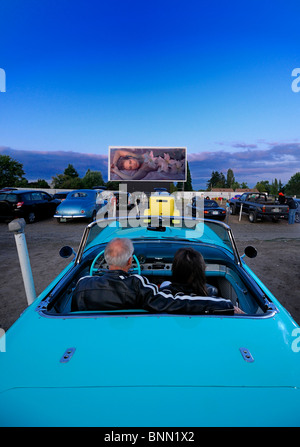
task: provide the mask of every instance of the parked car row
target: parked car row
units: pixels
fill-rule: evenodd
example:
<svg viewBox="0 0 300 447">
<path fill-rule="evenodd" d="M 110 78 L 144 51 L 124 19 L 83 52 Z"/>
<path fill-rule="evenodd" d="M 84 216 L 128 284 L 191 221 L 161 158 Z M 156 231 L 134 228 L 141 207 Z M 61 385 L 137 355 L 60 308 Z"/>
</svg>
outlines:
<svg viewBox="0 0 300 447">
<path fill-rule="evenodd" d="M 34 190 L 19 190 L 12 188 L 6 188 L 0 191 L 0 220 L 8 221 L 17 218 L 23 217 L 29 224 L 41 219 L 54 216 L 60 222 L 66 222 L 75 219 L 88 219 L 92 221 L 96 219 L 97 212 L 101 209 L 101 217 L 107 217 L 112 209 L 117 213 L 123 204 L 129 211 L 136 205 L 130 193 L 119 191 L 113 191 L 98 189 L 86 189 L 76 190 L 69 192 L 60 192 L 52 195 L 44 191 Z M 195 195 L 184 211 L 187 216 L 196 217 L 202 216 L 207 219 L 220 220 L 224 220 L 226 216 L 226 212 L 225 208 L 219 206 L 216 201 L 205 199 L 199 202 Z M 299 205 L 296 211 L 295 222 L 300 223 L 300 199 L 294 199 Z M 237 198 L 231 201 L 231 210 L 241 202 L 241 198 Z M 158 194 L 171 195 L 165 191 L 155 192 L 154 196 Z M 166 209 L 170 211 L 174 209 L 174 205 Z M 164 211 L 158 211 L 159 214 Z"/>
<path fill-rule="evenodd" d="M 127 203 L 128 211 L 134 207 L 130 193 L 124 193 L 117 191 L 105 191 L 97 189 L 89 189 L 76 190 L 66 193 L 58 193 L 51 195 L 46 192 L 37 190 L 13 190 L 8 188 L 0 191 L 0 220 L 7 221 L 17 218 L 24 218 L 27 223 L 32 223 L 38 220 L 54 216 L 60 222 L 66 222 L 75 219 L 88 219 L 92 221 L 96 219 L 97 212 L 103 207 L 103 216 L 109 212 L 109 206 L 115 206 L 115 210 L 119 210 L 120 204 Z M 125 198 L 122 200 L 120 194 L 126 194 Z"/>
</svg>

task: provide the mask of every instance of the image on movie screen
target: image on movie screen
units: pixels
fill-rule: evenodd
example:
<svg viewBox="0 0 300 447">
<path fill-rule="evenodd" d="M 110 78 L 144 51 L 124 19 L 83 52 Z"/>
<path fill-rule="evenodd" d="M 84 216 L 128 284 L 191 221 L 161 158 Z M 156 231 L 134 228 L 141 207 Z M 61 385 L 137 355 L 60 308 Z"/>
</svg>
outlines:
<svg viewBox="0 0 300 447">
<path fill-rule="evenodd" d="M 111 181 L 118 181 L 122 180 L 131 181 L 166 181 L 170 182 L 179 181 L 186 181 L 186 148 L 144 147 L 123 147 L 109 147 L 109 166 L 108 179 Z"/>
</svg>

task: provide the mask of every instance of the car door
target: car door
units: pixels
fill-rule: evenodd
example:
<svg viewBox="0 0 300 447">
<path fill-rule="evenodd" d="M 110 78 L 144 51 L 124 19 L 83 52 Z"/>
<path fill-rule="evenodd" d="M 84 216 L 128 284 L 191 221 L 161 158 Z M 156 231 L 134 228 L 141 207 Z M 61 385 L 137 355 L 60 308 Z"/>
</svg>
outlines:
<svg viewBox="0 0 300 447">
<path fill-rule="evenodd" d="M 239 212 L 241 207 L 242 204 L 243 206 L 243 211 L 247 210 L 246 209 L 245 202 L 247 200 L 248 196 L 247 194 L 242 194 L 242 195 L 237 201 L 235 205 L 236 207 L 236 212 Z"/>
<path fill-rule="evenodd" d="M 50 216 L 52 217 L 55 212 L 57 204 L 55 200 L 47 193 L 46 192 L 42 192 L 40 193 L 42 198 L 43 204 L 42 208 L 43 208 L 42 212 L 44 217 Z"/>
<path fill-rule="evenodd" d="M 34 213 L 36 219 L 39 218 L 43 217 L 45 213 L 45 205 L 44 201 L 40 192 L 31 192 L 31 205 L 32 213 Z"/>
</svg>

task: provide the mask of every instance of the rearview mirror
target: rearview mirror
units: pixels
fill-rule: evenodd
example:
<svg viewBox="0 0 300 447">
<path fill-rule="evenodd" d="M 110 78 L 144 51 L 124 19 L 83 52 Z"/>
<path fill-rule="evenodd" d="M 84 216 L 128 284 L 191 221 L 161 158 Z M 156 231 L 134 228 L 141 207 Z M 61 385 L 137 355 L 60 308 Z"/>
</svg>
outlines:
<svg viewBox="0 0 300 447">
<path fill-rule="evenodd" d="M 73 248 L 69 246 L 65 246 L 60 249 L 59 253 L 62 258 L 69 258 L 72 254 L 76 255 L 76 254 L 73 249 Z"/>
<path fill-rule="evenodd" d="M 255 247 L 251 246 L 247 246 L 244 251 L 245 255 L 250 258 L 255 258 L 257 255 L 257 251 Z"/>
</svg>

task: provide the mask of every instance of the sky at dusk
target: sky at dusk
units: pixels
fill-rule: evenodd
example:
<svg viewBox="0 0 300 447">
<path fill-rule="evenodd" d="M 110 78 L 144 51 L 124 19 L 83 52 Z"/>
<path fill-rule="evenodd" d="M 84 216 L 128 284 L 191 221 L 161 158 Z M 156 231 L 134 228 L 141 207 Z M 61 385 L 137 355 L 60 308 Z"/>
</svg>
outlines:
<svg viewBox="0 0 300 447">
<path fill-rule="evenodd" d="M 108 146 L 123 146 L 186 147 L 195 187 L 204 187 L 214 169 L 226 173 L 229 168 L 233 169 L 237 181 L 253 186 L 259 180 L 281 179 L 284 184 L 300 169 L 300 92 L 292 89 L 292 82 L 298 80 L 291 74 L 300 64 L 300 1 L 178 1 L 121 1 L 117 0 L 97 1 L 2 0 L 0 7 L 0 67 L 5 73 L 5 92 L 0 92 L 0 153 L 10 153 L 23 163 L 27 177 L 45 178 L 44 165 L 46 159 L 58 173 L 67 166 L 60 162 L 78 160 L 78 170 L 86 166 L 81 160 L 89 160 L 93 169 L 107 170 Z"/>
</svg>

